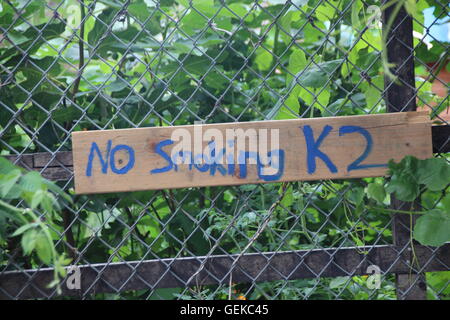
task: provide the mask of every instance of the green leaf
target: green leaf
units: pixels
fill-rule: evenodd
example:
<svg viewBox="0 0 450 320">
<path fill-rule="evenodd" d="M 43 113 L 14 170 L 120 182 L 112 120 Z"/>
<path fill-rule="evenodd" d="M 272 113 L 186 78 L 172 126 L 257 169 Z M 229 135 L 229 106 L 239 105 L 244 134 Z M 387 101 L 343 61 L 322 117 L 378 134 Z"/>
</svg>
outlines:
<svg viewBox="0 0 450 320">
<path fill-rule="evenodd" d="M 271 112 L 269 112 L 268 117 L 270 119 L 274 117 L 274 115 L 277 120 L 297 118 L 300 106 L 298 99 L 298 97 L 301 87 L 297 86 L 291 91 L 288 98 L 284 102 L 281 100 L 278 101 Z"/>
<path fill-rule="evenodd" d="M 415 18 L 417 18 L 418 13 L 416 4 L 416 0 L 405 0 L 404 2 L 404 6 L 409 15 Z"/>
<path fill-rule="evenodd" d="M 403 201 L 414 201 L 418 196 L 420 191 L 419 184 L 415 175 L 417 171 L 418 163 L 418 159 L 411 156 L 405 156 L 398 164 L 393 161 L 389 161 L 389 173 L 391 174 L 391 178 L 386 187 L 386 191 L 394 194 L 397 199 Z"/>
<path fill-rule="evenodd" d="M 335 4 L 329 4 L 325 3 L 320 5 L 319 5 L 315 11 L 316 16 L 319 21 L 330 21 L 335 16 L 337 8 L 336 8 Z"/>
<path fill-rule="evenodd" d="M 8 200 L 17 199 L 21 197 L 22 193 L 22 191 L 21 187 L 17 184 L 16 184 L 14 185 L 13 185 L 10 191 L 4 197 L 3 195 L 3 199 Z"/>
<path fill-rule="evenodd" d="M 393 161 L 389 162 L 389 166 L 391 177 L 386 189 L 389 193 L 394 193 L 397 199 L 404 201 L 412 201 L 419 196 L 420 184 L 425 185 L 430 191 L 440 191 L 446 187 L 450 180 L 450 167 L 445 159 L 434 158 L 421 160 L 411 156 L 407 156 L 397 164 Z"/>
<path fill-rule="evenodd" d="M 210 65 L 211 65 L 211 61 L 205 56 L 200 56 L 191 55 L 180 60 L 184 61 L 183 62 L 183 66 L 185 70 L 192 74 L 201 75 L 205 74 L 208 70 Z M 161 68 L 164 73 L 169 74 L 178 71 L 180 66 L 178 62 L 175 62 L 168 65 L 163 68 Z"/>
<path fill-rule="evenodd" d="M 5 28 L 9 28 L 15 16 L 14 7 L 5 3 L 6 4 L 2 4 L 0 1 L 0 27 Z"/>
<path fill-rule="evenodd" d="M 146 38 L 146 34 L 132 26 L 124 30 L 114 32 L 114 35 L 110 35 L 104 38 L 101 38 L 96 50 L 95 49 L 95 53 L 100 56 L 106 58 L 108 55 L 108 53 L 124 53 L 129 51 L 134 52 L 142 52 L 147 50 L 161 47 L 161 43 L 155 40 L 151 40 Z M 118 42 L 117 39 L 122 39 Z"/>
<path fill-rule="evenodd" d="M 43 183 L 47 186 L 48 190 L 49 190 L 60 196 L 68 202 L 71 203 L 73 203 L 73 201 L 69 194 L 68 194 L 62 189 L 57 185 L 49 180 L 43 179 Z"/>
<path fill-rule="evenodd" d="M 99 2 L 103 3 L 108 6 L 115 9 L 121 9 L 123 5 L 124 4 L 122 4 L 116 0 L 99 0 Z"/>
<path fill-rule="evenodd" d="M 33 228 L 37 226 L 37 224 L 35 223 L 29 223 L 27 224 L 26 224 L 17 229 L 12 235 L 13 237 L 16 236 L 17 236 L 23 233 L 31 228 Z"/>
<path fill-rule="evenodd" d="M 417 219 L 414 229 L 414 238 L 423 245 L 440 246 L 450 240 L 450 212 L 445 212 L 438 209 L 434 209 L 426 213 Z"/>
<path fill-rule="evenodd" d="M 352 202 L 357 205 L 357 206 L 361 204 L 364 198 L 364 189 L 360 187 L 353 187 L 347 194 L 347 198 Z"/>
<path fill-rule="evenodd" d="M 361 10 L 362 3 L 359 1 L 354 1 L 351 8 L 351 19 L 352 27 L 354 30 L 358 30 L 359 29 L 361 25 L 359 17 L 359 13 Z"/>
<path fill-rule="evenodd" d="M 327 105 L 328 105 L 331 94 L 329 89 L 325 88 L 326 89 L 316 89 L 315 91 L 316 99 L 317 101 L 313 103 L 313 107 L 318 109 L 322 111 L 320 112 L 324 112 L 326 109 Z"/>
<path fill-rule="evenodd" d="M 264 71 L 265 71 L 269 70 L 272 64 L 273 59 L 273 55 L 265 49 L 263 48 L 258 48 L 256 51 L 256 55 L 255 62 L 259 70 Z"/>
<path fill-rule="evenodd" d="M 398 200 L 410 202 L 417 198 L 419 194 L 420 189 L 414 178 L 410 179 L 402 178 L 397 178 L 393 176 L 387 186 L 386 189 L 389 193 L 393 193 Z"/>
<path fill-rule="evenodd" d="M 109 229 L 111 225 L 122 212 L 116 208 L 115 208 L 111 210 L 104 210 L 99 213 L 95 212 L 90 212 L 86 221 L 86 229 L 84 237 L 86 238 L 94 235 L 100 237 L 102 234 L 103 229 Z"/>
<path fill-rule="evenodd" d="M 450 193 L 448 193 L 442 198 L 441 203 L 442 207 L 443 205 L 444 210 L 447 210 L 445 211 L 450 212 Z"/>
<path fill-rule="evenodd" d="M 293 192 L 293 188 L 292 184 L 285 190 L 285 194 L 280 203 L 282 207 L 287 208 L 289 208 L 293 203 L 294 199 Z M 279 192 L 279 194 L 281 194 L 284 188 L 280 187 Z"/>
<path fill-rule="evenodd" d="M 214 0 L 191 0 L 193 1 L 185 0 L 178 0 L 177 2 L 181 4 L 185 7 L 187 8 L 191 6 L 197 9 L 200 9 L 208 11 L 209 10 L 214 7 Z"/>
<path fill-rule="evenodd" d="M 115 9 L 111 8 L 105 9 L 96 19 L 93 29 L 89 32 L 88 37 L 88 43 L 93 50 L 100 45 L 99 41 L 105 34 L 109 25 L 111 24 L 114 18 L 120 9 L 120 7 Z"/>
<path fill-rule="evenodd" d="M 427 185 L 425 186 L 432 191 L 439 191 L 444 189 L 450 182 L 450 166 L 445 158 L 430 158 L 432 159 L 420 160 L 419 163 L 419 167 L 417 172 L 419 183 Z"/>
<path fill-rule="evenodd" d="M 386 192 L 384 186 L 380 184 L 376 183 L 370 183 L 367 188 L 367 193 L 370 198 L 374 199 L 380 203 L 384 203 L 383 202 L 386 197 Z"/>
<path fill-rule="evenodd" d="M 343 59 L 334 60 L 311 65 L 305 70 L 300 72 L 297 76 L 297 83 L 303 87 L 318 88 L 323 87 L 333 74 L 343 62 Z"/>
<path fill-rule="evenodd" d="M 30 206 L 33 209 L 37 208 L 37 207 L 42 201 L 46 193 L 46 191 L 39 189 L 32 195 Z"/>
<path fill-rule="evenodd" d="M 52 259 L 52 244 L 51 244 L 43 231 L 41 231 L 37 234 L 36 239 L 36 245 L 35 243 L 37 253 L 42 262 L 46 264 L 50 264 Z"/>
<path fill-rule="evenodd" d="M 342 277 L 338 277 L 334 278 L 331 280 L 329 285 L 330 289 L 335 289 L 339 288 L 343 286 L 349 281 L 349 277 L 345 277 L 346 276 Z"/>
<path fill-rule="evenodd" d="M 47 192 L 44 192 L 44 195 L 40 202 L 40 206 L 46 213 L 51 214 L 55 212 L 55 210 L 61 210 L 61 208 L 55 197 L 51 193 Z M 55 219 L 60 221 L 63 219 L 58 215 L 54 215 Z"/>
<path fill-rule="evenodd" d="M 21 34 L 29 40 L 25 41 L 21 41 L 21 44 L 5 51 L 0 57 L 0 61 L 6 58 L 13 58 L 21 51 L 23 51 L 30 55 L 34 54 L 41 46 L 41 45 L 50 40 L 58 37 L 62 33 L 64 32 L 66 26 L 64 22 L 58 22 L 60 23 L 51 24 L 45 23 L 38 25 L 31 26 Z M 21 48 L 19 51 L 17 47 Z"/>
<path fill-rule="evenodd" d="M 10 172 L 9 173 L 4 175 L 0 175 L 0 180 L 1 196 L 4 197 L 9 193 L 12 188 L 17 182 L 21 176 L 21 172 L 20 169 L 15 169 Z"/>
<path fill-rule="evenodd" d="M 42 188 L 43 180 L 39 173 L 35 171 L 31 171 L 31 172 L 26 173 L 21 179 L 19 184 L 23 191 L 28 192 L 35 192 L 40 189 Z"/>
<path fill-rule="evenodd" d="M 34 250 L 38 233 L 36 229 L 31 229 L 24 233 L 22 237 L 21 242 L 22 248 L 25 255 L 28 255 Z"/>
<path fill-rule="evenodd" d="M 289 86 L 293 78 L 294 77 L 292 76 L 297 74 L 304 69 L 307 63 L 307 58 L 306 60 L 305 53 L 301 50 L 294 50 L 290 56 L 289 58 L 289 62 L 287 70 L 290 72 L 286 75 L 286 85 L 288 85 Z"/>
<path fill-rule="evenodd" d="M 0 157 L 0 174 L 7 174 L 13 170 L 16 169 L 16 165 L 15 167 L 11 162 L 6 159 L 2 157 Z"/>
<path fill-rule="evenodd" d="M 144 0 L 135 0 L 128 6 L 127 10 L 142 23 L 146 21 L 148 17 L 149 13 L 149 9 L 146 4 Z"/>
<path fill-rule="evenodd" d="M 15 67 L 19 66 L 17 70 L 23 72 L 27 79 L 30 78 L 34 78 L 36 82 L 42 79 L 41 75 L 43 71 L 48 74 L 56 76 L 61 72 L 61 66 L 55 62 L 55 58 L 49 56 L 42 58 L 31 58 L 26 61 L 22 63 L 23 57 L 19 56 L 16 56 L 8 61 L 7 65 L 10 67 Z M 51 86 L 48 86 L 49 89 L 55 89 Z"/>
<path fill-rule="evenodd" d="M 361 87 L 364 91 L 365 99 L 366 99 L 367 107 L 371 109 L 374 108 L 383 102 L 381 98 L 382 88 L 384 88 L 383 80 L 384 82 L 383 77 L 379 76 L 377 76 L 372 78 L 371 83 L 366 82 L 361 85 Z"/>
<path fill-rule="evenodd" d="M 9 212 L 6 210 L 0 209 L 0 219 L 5 225 L 1 226 L 1 224 L 0 223 L 0 228 L 4 227 L 6 225 L 6 219 L 8 218 L 15 222 L 22 223 L 26 222 L 25 218 L 20 214 L 22 213 L 14 212 Z"/>
</svg>

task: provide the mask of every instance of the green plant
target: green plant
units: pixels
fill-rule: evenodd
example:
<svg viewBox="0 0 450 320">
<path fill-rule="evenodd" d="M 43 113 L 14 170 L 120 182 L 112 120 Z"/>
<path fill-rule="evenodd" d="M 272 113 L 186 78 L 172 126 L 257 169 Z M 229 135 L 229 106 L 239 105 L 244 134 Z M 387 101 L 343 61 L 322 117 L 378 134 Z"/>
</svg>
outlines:
<svg viewBox="0 0 450 320">
<path fill-rule="evenodd" d="M 58 239 L 58 235 L 54 233 L 50 227 L 62 219 L 59 214 L 61 208 L 57 198 L 58 197 L 71 204 L 71 198 L 66 193 L 53 183 L 41 177 L 39 173 L 34 171 L 28 172 L 12 164 L 4 158 L 0 157 L 0 244 L 9 241 L 11 237 L 21 237 L 20 243 L 23 255 L 30 256 L 35 252 L 37 257 L 43 264 L 54 266 L 54 280 L 49 286 L 58 286 L 60 276 L 66 275 L 63 266 L 68 264 L 71 260 L 58 253 L 53 242 Z M 38 211 L 42 212 L 46 215 L 41 215 Z"/>
<path fill-rule="evenodd" d="M 387 193 L 393 194 L 397 200 L 414 203 L 412 211 L 390 210 L 394 212 L 422 215 L 417 219 L 414 229 L 413 234 L 414 239 L 423 245 L 438 246 L 442 245 L 446 242 L 450 241 L 450 194 L 445 192 L 449 186 L 450 178 L 450 166 L 446 158 L 435 158 L 420 160 L 411 156 L 407 156 L 398 163 L 391 161 L 389 163 L 389 172 L 390 178 L 385 187 L 381 184 L 372 184 L 368 186 L 368 195 L 380 203 L 384 201 Z"/>
</svg>

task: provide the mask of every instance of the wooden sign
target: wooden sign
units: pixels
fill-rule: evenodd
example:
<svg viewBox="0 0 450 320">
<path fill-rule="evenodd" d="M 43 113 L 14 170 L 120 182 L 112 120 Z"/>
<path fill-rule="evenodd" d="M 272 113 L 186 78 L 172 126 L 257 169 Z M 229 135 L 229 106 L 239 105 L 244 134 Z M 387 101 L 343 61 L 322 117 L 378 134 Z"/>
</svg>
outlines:
<svg viewBox="0 0 450 320">
<path fill-rule="evenodd" d="M 72 133 L 75 182 L 75 190 L 77 194 L 119 192 L 143 190 L 264 183 L 287 181 L 369 177 L 386 175 L 387 162 L 391 159 L 398 161 L 408 154 L 422 159 L 432 157 L 431 124 L 427 112 L 406 112 L 401 113 L 322 118 L 198 125 L 76 132 Z"/>
</svg>

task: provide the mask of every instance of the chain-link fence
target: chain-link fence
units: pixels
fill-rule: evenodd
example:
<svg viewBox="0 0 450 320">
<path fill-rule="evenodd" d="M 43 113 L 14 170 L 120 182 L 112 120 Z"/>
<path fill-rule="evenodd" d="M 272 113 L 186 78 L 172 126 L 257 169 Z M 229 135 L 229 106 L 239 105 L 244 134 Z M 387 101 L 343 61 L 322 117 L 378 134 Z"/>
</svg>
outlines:
<svg viewBox="0 0 450 320">
<path fill-rule="evenodd" d="M 37 170 L 68 193 L 74 193 L 70 134 L 74 131 L 182 125 L 201 121 L 209 123 L 372 114 L 420 109 L 429 110 L 434 121 L 433 147 L 438 156 L 448 159 L 449 144 L 449 8 L 446 1 L 434 0 L 380 2 L 375 0 L 229 0 L 97 1 L 81 0 L 5 0 L 0 2 L 0 149 L 3 156 L 28 169 Z M 179 189 L 89 196 L 73 194 L 74 204 L 64 204 L 60 214 L 52 215 L 44 210 L 34 210 L 48 226 L 58 253 L 65 253 L 73 267 L 61 282 L 62 295 L 56 286 L 48 287 L 55 273 L 34 254 L 26 254 L 20 237 L 10 235 L 16 228 L 5 220 L 0 229 L 0 298 L 54 298 L 61 295 L 87 299 L 431 299 L 450 298 L 450 246 L 425 247 L 411 240 L 412 216 L 378 210 L 366 189 L 369 183 L 384 184 L 384 177 L 341 181 L 322 181 Z M 439 196 L 423 194 L 417 203 L 427 211 L 449 202 L 448 186 Z M 382 205 L 393 210 L 411 210 L 408 204 L 386 198 Z M 27 207 L 25 202 L 10 201 L 17 208 Z"/>
</svg>

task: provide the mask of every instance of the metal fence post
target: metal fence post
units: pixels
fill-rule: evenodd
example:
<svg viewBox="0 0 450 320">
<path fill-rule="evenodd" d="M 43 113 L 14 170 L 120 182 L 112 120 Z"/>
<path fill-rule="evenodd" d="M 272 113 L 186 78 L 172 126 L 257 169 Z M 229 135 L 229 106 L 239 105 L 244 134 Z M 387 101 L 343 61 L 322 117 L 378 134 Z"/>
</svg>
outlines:
<svg viewBox="0 0 450 320">
<path fill-rule="evenodd" d="M 394 13 L 395 4 L 383 11 L 383 32 L 388 32 L 386 46 L 388 62 L 394 64 L 390 71 L 398 78 L 394 80 L 385 75 L 385 98 L 388 112 L 403 112 L 416 110 L 416 98 L 414 64 L 413 33 L 413 28 L 412 19 L 407 13 L 403 6 L 395 17 L 389 31 L 385 30 L 390 17 Z M 396 287 L 398 299 L 413 300 L 419 300 L 426 299 L 426 287 L 425 274 L 420 274 L 414 273 L 411 269 L 411 274 L 396 274 Z M 407 259 L 406 263 L 410 265 L 413 263 L 410 232 L 414 226 L 415 220 L 414 216 L 406 214 L 395 214 L 393 220 L 393 235 L 394 245 L 398 246 L 403 254 Z M 392 199 L 391 209 L 408 210 L 417 210 L 417 206 L 394 199 Z"/>
</svg>

